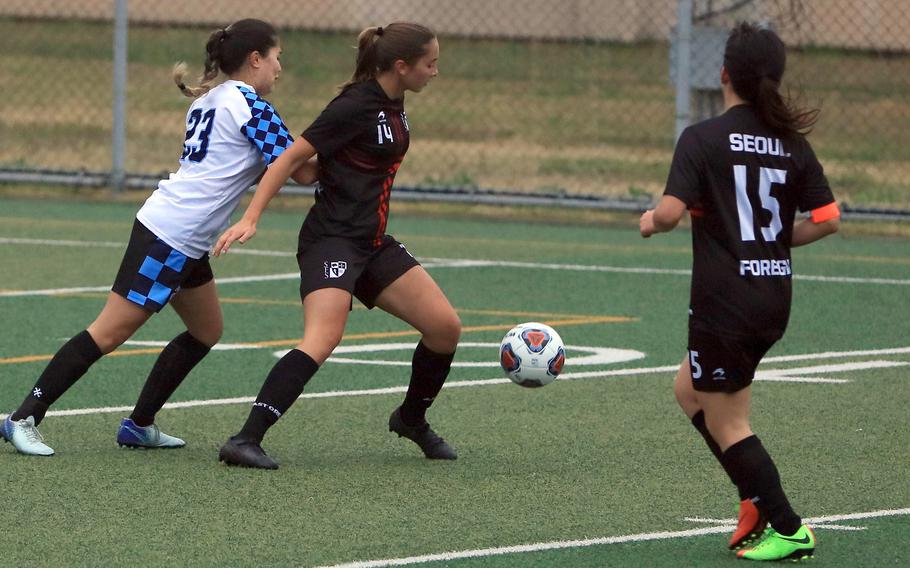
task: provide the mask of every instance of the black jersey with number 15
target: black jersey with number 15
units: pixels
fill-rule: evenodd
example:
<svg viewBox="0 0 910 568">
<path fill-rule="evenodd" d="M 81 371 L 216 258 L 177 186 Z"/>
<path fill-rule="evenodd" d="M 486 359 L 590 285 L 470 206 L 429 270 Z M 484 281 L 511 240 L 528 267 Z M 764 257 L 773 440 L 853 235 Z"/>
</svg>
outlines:
<svg viewBox="0 0 910 568">
<path fill-rule="evenodd" d="M 690 326 L 717 335 L 746 337 L 759 336 L 774 340 L 783 334 L 789 318 L 791 299 L 791 240 L 796 211 L 814 211 L 833 203 L 834 199 L 820 164 L 808 142 L 802 137 L 781 138 L 759 120 L 751 105 L 738 105 L 721 115 L 686 128 L 678 141 L 664 194 L 679 198 L 686 204 L 692 217 L 693 269 L 690 305 Z"/>
<path fill-rule="evenodd" d="M 402 99 L 389 99 L 376 79 L 347 86 L 301 135 L 318 151 L 320 192 L 301 229 L 301 240 L 313 240 L 323 237 L 344 237 L 375 247 L 380 245 L 388 219 L 390 194 L 395 175 L 409 147 L 409 129 Z"/>
</svg>

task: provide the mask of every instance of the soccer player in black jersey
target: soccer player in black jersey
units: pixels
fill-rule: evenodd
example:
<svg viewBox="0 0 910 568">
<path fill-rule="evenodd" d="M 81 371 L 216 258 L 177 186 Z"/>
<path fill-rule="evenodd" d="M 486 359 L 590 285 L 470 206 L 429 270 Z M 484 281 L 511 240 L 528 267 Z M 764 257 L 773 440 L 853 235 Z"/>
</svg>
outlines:
<svg viewBox="0 0 910 568">
<path fill-rule="evenodd" d="M 789 318 L 791 299 L 791 247 L 806 245 L 838 230 L 839 211 L 822 169 L 805 136 L 815 122 L 819 111 L 798 109 L 778 92 L 785 66 L 785 45 L 773 31 L 742 23 L 732 31 L 726 44 L 721 80 L 726 110 L 722 115 L 685 128 L 677 144 L 665 191 L 655 209 L 645 212 L 639 221 L 642 237 L 674 229 L 687 209 L 692 217 L 693 263 L 687 355 L 674 381 L 677 400 L 738 489 L 741 500 L 738 525 L 728 544 L 742 559 L 775 560 L 812 556 L 816 537 L 792 509 L 781 486 L 778 470 L 759 439 L 753 434 L 749 421 L 751 385 L 759 360 L 783 334 Z M 810 213 L 808 218 L 795 222 L 796 210 Z M 763 531 L 763 537 L 756 545 L 753 541 Z"/>
<path fill-rule="evenodd" d="M 438 73 L 439 44 L 433 32 L 418 24 L 394 23 L 386 27 L 369 27 L 359 34 L 356 69 L 351 80 L 263 177 L 243 218 L 220 237 L 213 254 L 224 254 L 233 242 L 245 243 L 255 234 L 257 221 L 273 196 L 299 166 L 318 154 L 320 189 L 300 231 L 297 256 L 301 274 L 300 292 L 305 320 L 303 340 L 272 368 L 242 429 L 221 448 L 218 459 L 229 464 L 272 469 L 279 467 L 260 447 L 266 431 L 290 408 L 305 386 L 341 340 L 354 295 L 370 309 L 375 306 L 407 322 L 423 334 L 414 353 L 410 382 L 403 404 L 392 412 L 388 429 L 415 442 L 429 459 L 456 459 L 456 451 L 432 430 L 424 417 L 448 375 L 461 330 L 460 320 L 441 289 L 405 248 L 386 232 L 392 183 L 409 145 L 409 127 L 403 104 L 405 91 L 420 92 Z"/>
</svg>

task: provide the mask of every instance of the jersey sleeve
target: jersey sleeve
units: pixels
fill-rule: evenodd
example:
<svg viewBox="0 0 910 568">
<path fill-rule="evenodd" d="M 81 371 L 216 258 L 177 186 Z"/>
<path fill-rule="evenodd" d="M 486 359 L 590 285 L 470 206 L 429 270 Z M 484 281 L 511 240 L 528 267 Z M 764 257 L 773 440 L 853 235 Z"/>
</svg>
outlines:
<svg viewBox="0 0 910 568">
<path fill-rule="evenodd" d="M 813 212 L 813 220 L 820 222 L 827 219 L 819 220 L 821 216 L 832 218 L 832 212 L 837 208 L 826 207 L 835 203 L 835 199 L 823 170 L 822 166 L 808 142 L 805 143 L 803 147 L 805 161 L 799 184 L 798 208 L 802 212 Z M 819 210 L 818 216 L 814 213 Z"/>
<path fill-rule="evenodd" d="M 363 104 L 351 97 L 346 97 L 344 92 L 332 101 L 328 105 L 311 125 L 302 133 L 302 137 L 306 139 L 316 150 L 319 155 L 330 156 L 361 133 L 365 127 Z"/>
<path fill-rule="evenodd" d="M 700 193 L 702 184 L 701 177 L 703 165 L 700 156 L 700 145 L 691 127 L 685 129 L 677 142 L 666 185 L 663 195 L 670 195 L 682 200 L 690 209 L 700 202 Z"/>
<path fill-rule="evenodd" d="M 293 143 L 293 138 L 280 116 L 271 104 L 260 97 L 252 90 L 238 87 L 245 97 L 252 117 L 240 126 L 241 131 L 260 152 L 266 165 L 270 165 L 279 156 Z"/>
</svg>

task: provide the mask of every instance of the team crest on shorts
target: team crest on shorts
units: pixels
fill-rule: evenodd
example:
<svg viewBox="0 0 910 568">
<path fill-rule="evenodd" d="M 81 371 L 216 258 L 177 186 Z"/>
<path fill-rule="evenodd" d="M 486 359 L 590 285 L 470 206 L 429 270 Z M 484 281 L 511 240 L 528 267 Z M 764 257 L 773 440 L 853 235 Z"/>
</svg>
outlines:
<svg viewBox="0 0 910 568">
<path fill-rule="evenodd" d="M 324 266 L 325 278 L 330 279 L 340 278 L 346 271 L 347 267 L 347 262 L 343 261 L 325 261 Z"/>
</svg>

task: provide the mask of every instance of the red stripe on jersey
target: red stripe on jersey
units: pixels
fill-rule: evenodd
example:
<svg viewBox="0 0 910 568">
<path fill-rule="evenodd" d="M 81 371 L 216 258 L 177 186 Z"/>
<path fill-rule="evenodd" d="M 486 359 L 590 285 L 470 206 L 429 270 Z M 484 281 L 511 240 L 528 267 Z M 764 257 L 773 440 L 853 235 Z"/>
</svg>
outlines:
<svg viewBox="0 0 910 568">
<path fill-rule="evenodd" d="M 691 217 L 703 217 L 704 215 L 704 210 L 700 208 L 693 208 L 689 210 L 689 212 Z"/>
<path fill-rule="evenodd" d="M 813 223 L 822 223 L 840 216 L 840 211 L 835 201 L 819 208 L 815 209 L 810 212 L 811 219 Z"/>
<path fill-rule="evenodd" d="M 374 241 L 374 246 L 379 247 L 382 243 L 382 237 L 384 236 L 387 224 L 389 207 L 389 202 L 390 194 L 395 175 L 402 162 L 398 161 L 391 166 L 387 171 L 387 178 L 383 181 L 382 192 L 380 195 L 377 211 L 378 219 L 379 220 L 376 235 Z"/>
</svg>

